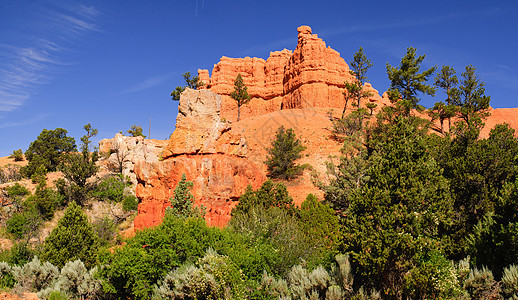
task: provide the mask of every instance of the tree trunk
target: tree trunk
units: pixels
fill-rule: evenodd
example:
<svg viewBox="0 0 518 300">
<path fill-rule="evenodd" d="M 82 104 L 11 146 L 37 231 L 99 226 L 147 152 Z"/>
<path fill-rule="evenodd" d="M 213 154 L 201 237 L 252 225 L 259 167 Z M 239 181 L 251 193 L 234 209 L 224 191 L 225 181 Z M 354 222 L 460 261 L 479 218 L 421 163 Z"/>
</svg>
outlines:
<svg viewBox="0 0 518 300">
<path fill-rule="evenodd" d="M 238 105 L 238 111 L 237 122 L 239 122 L 240 118 L 240 105 Z"/>
<path fill-rule="evenodd" d="M 345 102 L 345 104 L 342 114 L 342 119 L 343 119 L 345 114 L 348 102 L 348 98 Z"/>
</svg>

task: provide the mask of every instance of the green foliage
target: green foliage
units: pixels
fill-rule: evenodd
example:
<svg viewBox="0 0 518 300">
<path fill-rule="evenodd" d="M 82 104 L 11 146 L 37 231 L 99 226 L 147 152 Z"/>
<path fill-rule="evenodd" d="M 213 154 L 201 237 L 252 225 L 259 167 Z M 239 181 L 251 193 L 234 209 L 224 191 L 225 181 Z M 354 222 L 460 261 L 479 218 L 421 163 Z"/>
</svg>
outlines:
<svg viewBox="0 0 518 300">
<path fill-rule="evenodd" d="M 123 209 L 125 212 L 134 211 L 138 209 L 138 199 L 136 196 L 132 195 L 126 195 L 128 196 L 124 196 L 124 199 L 122 203 Z"/>
<path fill-rule="evenodd" d="M 232 209 L 231 215 L 234 217 L 240 214 L 245 214 L 255 207 L 260 207 L 265 209 L 273 207 L 278 207 L 285 210 L 293 211 L 294 207 L 293 200 L 287 191 L 286 186 L 282 183 L 276 183 L 271 180 L 266 180 L 258 190 L 254 191 L 250 185 L 247 188 L 244 194 L 240 196 L 238 205 Z"/>
<path fill-rule="evenodd" d="M 437 251 L 434 251 L 426 253 L 422 253 L 418 260 L 418 264 L 407 273 L 404 278 L 404 282 L 405 294 L 411 299 L 466 299 L 467 295 L 458 279 L 454 264 Z"/>
<path fill-rule="evenodd" d="M 98 159 L 98 154 L 97 150 L 90 154 L 90 139 L 98 134 L 98 130 L 92 128 L 90 124 L 84 126 L 86 133 L 81 139 L 82 142 L 80 154 L 74 153 L 67 154 L 64 158 L 63 163 L 59 166 L 66 180 L 65 184 L 62 188 L 69 201 L 75 201 L 83 205 L 89 194 L 94 188 L 94 184 L 86 182 L 88 179 L 96 174 L 98 169 L 96 163 Z"/>
<path fill-rule="evenodd" d="M 197 89 L 205 84 L 202 83 L 204 82 L 199 81 L 199 77 L 195 76 L 191 78 L 191 73 L 189 72 L 185 72 L 187 73 L 182 74 L 186 84 L 186 86 L 177 86 L 174 91 L 171 92 L 171 96 L 173 101 L 179 101 L 181 93 L 185 90 L 185 87 L 188 87 L 192 89 Z"/>
<path fill-rule="evenodd" d="M 342 205 L 347 208 L 343 214 L 344 245 L 351 253 L 362 279 L 382 287 L 385 294 L 395 298 L 403 292 L 401 288 L 404 274 L 411 270 L 421 252 L 440 248 L 441 230 L 451 222 L 450 208 L 452 203 L 446 179 L 442 175 L 442 171 L 428 151 L 425 131 L 407 118 L 397 117 L 394 124 L 371 130 L 371 142 L 376 154 L 371 156 L 372 162 L 365 173 L 370 179 L 358 188 L 354 189 L 346 199 L 348 203 Z"/>
<path fill-rule="evenodd" d="M 335 216 L 335 212 L 326 204 L 322 203 L 313 195 L 309 194 L 301 205 L 299 210 L 297 212 L 301 228 L 304 233 L 312 238 L 317 240 L 321 246 L 332 251 L 337 249 L 340 244 L 341 234 L 340 226 L 338 218 Z"/>
<path fill-rule="evenodd" d="M 242 105 L 247 104 L 250 100 L 251 98 L 247 91 L 247 87 L 243 82 L 243 78 L 242 80 L 241 74 L 238 74 L 234 82 L 234 91 L 232 91 L 230 96 L 235 100 L 236 100 L 238 107 L 238 116 L 237 120 L 239 123 L 240 117 L 240 109 Z"/>
<path fill-rule="evenodd" d="M 65 202 L 64 196 L 52 189 L 47 187 L 45 181 L 41 181 L 38 185 L 34 194 L 26 198 L 26 205 L 36 208 L 43 219 L 48 220 L 52 218 L 56 209 L 64 204 Z"/>
<path fill-rule="evenodd" d="M 518 299 L 518 267 L 515 265 L 510 265 L 510 266 L 504 269 L 502 278 L 503 292 L 506 298 L 506 299 L 510 299 L 513 300 Z"/>
<path fill-rule="evenodd" d="M 154 228 L 138 231 L 134 237 L 127 240 L 127 244 L 113 253 L 107 252 L 101 258 L 101 264 L 107 266 L 99 271 L 106 282 L 103 289 L 115 297 L 124 298 L 130 296 L 138 298 L 148 298 L 151 294 L 153 286 L 171 270 L 190 260 L 203 256 L 206 250 L 222 238 L 222 231 L 217 228 L 209 228 L 201 218 L 177 218 L 170 214 L 166 214 L 162 224 Z"/>
<path fill-rule="evenodd" d="M 117 233 L 117 228 L 115 222 L 111 219 L 109 217 L 105 216 L 106 217 L 95 220 L 92 225 L 97 236 L 100 246 L 106 246 L 111 244 L 115 237 Z"/>
<path fill-rule="evenodd" d="M 39 259 L 35 256 L 31 261 L 27 263 L 22 266 L 14 266 L 12 270 L 13 275 L 16 282 L 14 289 L 21 292 L 25 291 L 30 292 L 37 292 L 42 289 L 44 289 L 51 285 L 52 281 L 58 276 L 59 272 L 58 268 L 53 265 L 49 262 L 41 263 Z"/>
<path fill-rule="evenodd" d="M 29 239 L 37 234 L 36 230 L 37 231 L 42 222 L 41 218 L 36 207 L 32 206 L 26 206 L 24 210 L 19 212 L 14 213 L 6 222 L 6 231 L 11 234 L 13 238 L 20 240 L 21 239 Z"/>
<path fill-rule="evenodd" d="M 477 120 L 485 118 L 487 115 L 486 111 L 489 107 L 490 101 L 490 97 L 485 95 L 485 91 L 484 87 L 485 83 L 480 81 L 479 77 L 475 74 L 476 68 L 471 65 L 465 66 L 465 71 L 461 75 L 462 77 L 461 84 L 458 89 L 453 87 L 452 92 L 452 103 L 459 107 L 459 115 L 465 122 L 468 127 L 475 126 Z"/>
<path fill-rule="evenodd" d="M 436 154 L 446 177 L 450 180 L 450 188 L 454 197 L 454 209 L 457 216 L 450 235 L 452 243 L 448 250 L 457 258 L 467 255 L 465 250 L 470 250 L 474 255 L 474 260 L 478 263 L 489 264 L 495 267 L 496 274 L 500 274 L 504 267 L 514 262 L 515 251 L 511 251 L 513 243 L 512 235 L 514 223 L 518 221 L 514 215 L 516 198 L 513 185 L 518 175 L 518 170 L 515 166 L 518 162 L 518 141 L 514 136 L 514 130 L 507 125 L 497 125 L 490 133 L 489 138 L 480 140 L 471 139 L 467 140 L 458 136 L 452 140 L 446 138 Z M 469 246 L 466 238 L 472 234 L 476 224 L 491 212 L 496 214 L 490 218 L 497 222 L 490 228 L 485 228 L 471 239 L 473 243 Z M 493 251 L 500 251 L 500 255 L 494 254 Z"/>
<path fill-rule="evenodd" d="M 268 154 L 266 162 L 269 177 L 290 180 L 299 175 L 302 170 L 301 166 L 295 164 L 295 161 L 301 157 L 301 152 L 307 148 L 301 144 L 300 140 L 296 136 L 292 128 L 286 130 L 283 125 L 278 128 L 275 139 L 272 143 L 271 148 L 267 149 Z"/>
<path fill-rule="evenodd" d="M 387 71 L 388 77 L 391 82 L 391 88 L 398 91 L 403 99 L 411 101 L 412 107 L 416 108 L 420 99 L 418 97 L 418 93 L 428 94 L 433 96 L 436 89 L 426 83 L 429 78 L 436 71 L 436 66 L 420 73 L 419 73 L 421 65 L 426 55 L 416 56 L 416 49 L 411 47 L 407 49 L 407 53 L 402 59 L 399 67 L 393 67 L 387 63 Z"/>
<path fill-rule="evenodd" d="M 72 152 L 76 150 L 75 139 L 67 136 L 67 131 L 61 128 L 57 128 L 54 130 L 50 130 L 44 129 L 40 134 L 36 140 L 31 143 L 25 154 L 25 156 L 29 163 L 23 168 L 23 172 L 27 177 L 31 177 L 39 166 L 43 166 L 48 172 L 56 171 L 63 158 L 63 154 Z"/>
<path fill-rule="evenodd" d="M 45 241 L 42 254 L 42 258 L 59 267 L 63 267 L 67 261 L 79 259 L 84 262 L 86 266 L 93 266 L 96 261 L 98 243 L 96 235 L 92 226 L 88 221 L 86 216 L 81 209 L 75 202 L 71 202 L 65 211 L 64 215 L 59 221 L 57 227 L 53 229 L 49 236 Z"/>
<path fill-rule="evenodd" d="M 203 206 L 199 207 L 194 207 L 194 197 L 190 191 L 193 186 L 193 182 L 187 180 L 185 174 L 182 174 L 182 177 L 174 191 L 174 196 L 170 200 L 171 206 L 167 208 L 166 212 L 176 217 L 182 217 L 186 218 L 191 217 L 203 217 L 205 214 L 205 209 Z"/>
<path fill-rule="evenodd" d="M 19 150 L 13 150 L 13 153 L 8 157 L 14 159 L 14 161 L 23 161 L 24 159 L 23 153 L 22 149 L 17 149 Z"/>
<path fill-rule="evenodd" d="M 198 259 L 195 265 L 189 263 L 167 274 L 163 280 L 154 288 L 152 299 L 245 299 L 245 280 L 243 275 L 231 260 L 226 256 L 220 255 L 209 247 L 204 257 Z"/>
<path fill-rule="evenodd" d="M 366 56 L 362 47 L 360 47 L 358 51 L 354 54 L 353 59 L 350 63 L 350 74 L 356 79 L 352 82 L 345 82 L 345 91 L 343 92 L 345 99 L 345 103 L 342 115 L 343 120 L 347 106 L 349 100 L 356 100 L 355 106 L 359 109 L 361 106 L 361 99 L 369 96 L 372 94 L 369 92 L 364 90 L 364 85 L 367 80 L 366 74 L 369 68 L 373 65 L 369 59 Z"/>
<path fill-rule="evenodd" d="M 113 176 L 106 176 L 100 179 L 100 180 L 95 188 L 92 193 L 92 196 L 96 199 L 100 201 L 107 201 L 117 203 L 124 202 L 126 195 L 125 190 L 132 185 L 130 181 L 125 177 L 121 174 Z"/>
<path fill-rule="evenodd" d="M 8 255 L 6 261 L 7 262 L 13 265 L 22 265 L 28 262 L 34 257 L 35 253 L 36 252 L 32 249 L 31 249 L 27 243 L 15 243 L 8 252 Z"/>
<path fill-rule="evenodd" d="M 143 136 L 141 137 L 146 138 L 146 137 L 147 136 L 143 135 L 143 131 L 141 126 L 133 125 L 131 127 L 127 132 L 130 136 L 134 137 Z"/>
</svg>

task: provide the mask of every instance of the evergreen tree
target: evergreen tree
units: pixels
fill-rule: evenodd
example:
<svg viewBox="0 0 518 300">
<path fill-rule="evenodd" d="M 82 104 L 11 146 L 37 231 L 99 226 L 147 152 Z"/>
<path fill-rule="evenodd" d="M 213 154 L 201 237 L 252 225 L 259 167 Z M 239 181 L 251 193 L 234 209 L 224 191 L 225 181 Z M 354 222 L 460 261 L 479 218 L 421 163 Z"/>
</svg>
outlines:
<svg viewBox="0 0 518 300">
<path fill-rule="evenodd" d="M 421 65 L 426 55 L 416 56 L 416 48 L 409 47 L 406 54 L 402 59 L 400 65 L 396 68 L 387 63 L 387 72 L 389 79 L 391 82 L 391 88 L 396 90 L 400 93 L 402 98 L 411 102 L 413 108 L 417 108 L 419 100 L 418 93 L 428 94 L 433 96 L 435 93 L 435 88 L 427 84 L 427 80 L 435 71 L 437 67 L 433 67 L 423 72 L 419 73 Z"/>
<path fill-rule="evenodd" d="M 198 208 L 194 207 L 194 197 L 190 191 L 193 186 L 193 182 L 187 180 L 185 174 L 182 174 L 182 178 L 178 183 L 174 191 L 174 196 L 170 199 L 171 203 L 171 206 L 167 208 L 167 212 L 177 217 L 203 217 L 205 213 L 203 205 Z"/>
<path fill-rule="evenodd" d="M 231 94 L 232 98 L 237 101 L 238 109 L 238 115 L 237 120 L 239 123 L 240 117 L 240 109 L 243 104 L 247 104 L 250 100 L 251 98 L 247 91 L 247 87 L 243 82 L 242 75 L 238 74 L 234 82 L 234 90 Z"/>
<path fill-rule="evenodd" d="M 377 131 L 373 129 L 372 134 L 383 134 L 373 139 L 377 143 L 373 148 L 376 153 L 366 173 L 369 180 L 358 188 L 352 191 L 348 198 L 349 202 L 343 218 L 344 242 L 347 251 L 351 253 L 354 261 L 358 268 L 361 279 L 376 287 L 382 287 L 386 296 L 401 299 L 403 295 L 402 285 L 406 275 L 419 261 L 420 255 L 424 252 L 441 249 L 442 230 L 452 221 L 450 210 L 452 203 L 447 180 L 442 176 L 442 171 L 429 152 L 425 128 L 416 127 L 417 123 L 402 117 L 396 117 L 394 124 L 389 124 Z"/>
<path fill-rule="evenodd" d="M 173 101 L 179 101 L 181 93 L 185 90 L 186 87 L 188 87 L 195 90 L 204 85 L 204 83 L 199 80 L 199 76 L 195 76 L 191 78 L 191 73 L 189 72 L 185 72 L 187 73 L 182 74 L 186 84 L 186 86 L 177 86 L 174 91 L 171 92 L 171 96 Z"/>
<path fill-rule="evenodd" d="M 141 137 L 146 138 L 146 137 L 147 136 L 143 135 L 143 131 L 141 126 L 133 125 L 131 127 L 127 132 L 130 136 L 134 137 L 143 136 Z"/>
<path fill-rule="evenodd" d="M 64 215 L 59 221 L 57 227 L 53 229 L 49 236 L 45 241 L 42 254 L 42 258 L 61 268 L 69 261 L 79 259 L 88 267 L 92 267 L 95 263 L 98 244 L 96 235 L 94 229 L 81 209 L 75 202 L 71 202 L 65 211 Z"/>
<path fill-rule="evenodd" d="M 432 118 L 432 123 L 434 119 L 439 119 L 441 128 L 440 127 L 441 133 L 444 133 L 444 120 L 449 119 L 455 116 L 456 111 L 456 107 L 453 105 L 447 105 L 445 104 L 441 101 L 434 103 L 434 107 L 429 110 L 429 114 Z"/>
<path fill-rule="evenodd" d="M 25 176 L 30 177 L 34 174 L 39 166 L 41 166 L 45 168 L 47 172 L 51 172 L 56 171 L 57 168 L 62 161 L 64 154 L 76 151 L 75 138 L 67 136 L 67 131 L 61 128 L 57 128 L 54 130 L 50 130 L 44 129 L 40 134 L 36 140 L 31 143 L 25 154 L 25 156 L 28 161 L 28 165 L 22 169 Z"/>
<path fill-rule="evenodd" d="M 434 80 L 434 85 L 438 88 L 440 88 L 444 90 L 447 96 L 446 100 L 446 105 L 443 105 L 442 109 L 444 113 L 442 115 L 448 119 L 449 123 L 448 128 L 451 128 L 451 119 L 454 115 L 455 111 L 454 107 L 450 105 L 452 105 L 452 100 L 455 92 L 455 88 L 458 83 L 458 79 L 455 71 L 452 67 L 448 66 L 443 66 L 440 72 L 436 76 Z M 443 132 L 443 125 L 441 120 L 441 132 Z M 442 114 L 439 112 L 440 115 Z"/>
<path fill-rule="evenodd" d="M 73 200 L 77 201 L 81 204 L 83 204 L 87 197 L 87 195 L 93 187 L 93 185 L 88 184 L 87 179 L 93 176 L 97 173 L 98 167 L 96 163 L 98 159 L 98 154 L 97 150 L 90 154 L 90 150 L 91 138 L 97 135 L 98 130 L 93 128 L 90 124 L 84 126 L 86 133 L 81 139 L 82 143 L 81 148 L 82 153 L 71 153 L 66 155 L 63 163 L 60 167 L 67 182 L 64 187 L 61 182 L 62 187 L 67 189 L 66 195 L 68 196 L 69 200 Z"/>
<path fill-rule="evenodd" d="M 356 100 L 355 106 L 360 110 L 361 104 L 361 99 L 370 96 L 371 94 L 370 92 L 364 91 L 364 85 L 367 80 L 366 74 L 369 68 L 373 65 L 369 59 L 366 56 L 362 47 L 360 47 L 358 51 L 354 55 L 353 59 L 350 63 L 351 68 L 350 73 L 355 79 L 352 83 L 346 82 L 344 94 L 346 101 L 342 114 L 342 118 L 344 118 L 345 113 L 347 106 L 348 100 L 352 99 Z"/>
<path fill-rule="evenodd" d="M 276 138 L 272 143 L 271 148 L 267 149 L 268 154 L 266 163 L 270 178 L 279 178 L 288 180 L 292 179 L 299 174 L 301 170 L 301 166 L 295 164 L 295 161 L 301 157 L 301 152 L 306 149 L 296 137 L 292 128 L 286 130 L 282 125 L 277 131 Z"/>
<path fill-rule="evenodd" d="M 490 96 L 486 96 L 484 87 L 485 83 L 480 81 L 479 77 L 475 74 L 476 68 L 469 64 L 461 75 L 462 77 L 461 84 L 458 89 L 456 88 L 452 89 L 452 103 L 459 107 L 459 114 L 469 128 L 474 127 L 482 127 L 481 120 L 487 116 L 485 110 L 489 108 L 490 100 Z"/>
</svg>

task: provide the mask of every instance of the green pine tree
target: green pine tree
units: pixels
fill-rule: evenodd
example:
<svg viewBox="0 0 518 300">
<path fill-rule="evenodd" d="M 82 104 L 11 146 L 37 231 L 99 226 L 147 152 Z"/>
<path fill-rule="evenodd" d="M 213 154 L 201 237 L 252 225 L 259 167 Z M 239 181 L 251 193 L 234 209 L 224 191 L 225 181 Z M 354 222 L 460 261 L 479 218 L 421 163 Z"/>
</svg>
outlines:
<svg viewBox="0 0 518 300">
<path fill-rule="evenodd" d="M 294 162 L 301 157 L 301 152 L 306 149 L 296 137 L 292 128 L 286 130 L 282 125 L 277 131 L 276 138 L 272 143 L 271 148 L 267 149 L 268 153 L 266 164 L 269 175 L 269 177 L 290 180 L 297 176 L 303 168 Z"/>
<path fill-rule="evenodd" d="M 186 87 L 188 87 L 195 90 L 204 85 L 204 83 L 199 80 L 199 76 L 195 76 L 191 78 L 191 73 L 189 72 L 185 72 L 187 73 L 182 74 L 186 84 L 186 86 L 177 86 L 174 91 L 171 92 L 171 96 L 173 101 L 179 101 L 181 93 L 185 90 Z"/>
<path fill-rule="evenodd" d="M 360 47 L 358 51 L 354 54 L 353 59 L 350 63 L 351 70 L 349 71 L 352 76 L 356 79 L 351 83 L 347 82 L 345 84 L 345 89 L 344 94 L 346 102 L 342 114 L 342 118 L 344 118 L 345 113 L 349 99 L 356 100 L 355 106 L 360 110 L 361 104 L 361 99 L 369 96 L 372 94 L 369 92 L 364 90 L 364 85 L 367 80 L 366 74 L 369 68 L 373 65 L 371 61 L 367 58 L 362 47 Z"/>
<path fill-rule="evenodd" d="M 238 74 L 234 82 L 234 90 L 231 94 L 232 98 L 237 101 L 238 109 L 238 115 L 237 120 L 239 123 L 240 117 L 240 109 L 242 105 L 247 104 L 250 100 L 251 98 L 247 91 L 247 87 L 243 82 L 243 80 L 241 74 Z"/>
<path fill-rule="evenodd" d="M 182 178 L 178 183 L 174 191 L 174 196 L 170 199 L 171 205 L 167 210 L 167 212 L 177 217 L 203 217 L 205 213 L 205 209 L 203 206 L 199 207 L 194 207 L 194 197 L 190 191 L 193 186 L 193 182 L 187 180 L 185 174 L 182 174 Z"/>
<path fill-rule="evenodd" d="M 468 127 L 481 127 L 482 119 L 488 115 L 486 111 L 489 107 L 490 101 L 490 96 L 485 96 L 484 82 L 480 81 L 479 77 L 475 74 L 476 68 L 471 65 L 465 66 L 465 72 L 461 73 L 462 78 L 460 88 L 452 88 L 452 103 L 460 108 L 458 111 L 459 115 L 465 122 Z"/>
<path fill-rule="evenodd" d="M 434 96 L 436 89 L 427 84 L 427 80 L 435 71 L 437 67 L 433 67 L 423 72 L 419 73 L 421 65 L 426 55 L 416 56 L 416 49 L 411 47 L 407 49 L 407 53 L 402 59 L 399 67 L 392 67 L 388 62 L 386 67 L 388 76 L 391 83 L 391 88 L 398 91 L 403 99 L 411 102 L 413 108 L 417 108 L 419 100 L 418 95 L 420 93 L 431 95 Z"/>
</svg>

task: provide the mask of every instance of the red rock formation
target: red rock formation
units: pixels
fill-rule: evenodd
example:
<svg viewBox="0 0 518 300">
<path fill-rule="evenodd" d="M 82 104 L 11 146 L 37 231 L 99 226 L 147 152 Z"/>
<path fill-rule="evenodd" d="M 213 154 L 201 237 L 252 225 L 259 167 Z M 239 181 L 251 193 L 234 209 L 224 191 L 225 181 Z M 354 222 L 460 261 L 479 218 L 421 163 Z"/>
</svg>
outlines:
<svg viewBox="0 0 518 300">
<path fill-rule="evenodd" d="M 296 49 L 292 52 L 285 49 L 281 51 L 271 52 L 269 57 L 266 61 L 260 58 L 234 58 L 222 57 L 219 63 L 215 65 L 210 78 L 207 70 L 198 70 L 200 78 L 205 84 L 207 88 L 221 95 L 222 99 L 222 116 L 230 120 L 235 120 L 237 115 L 237 104 L 229 95 L 233 90 L 233 83 L 238 74 L 241 74 L 252 98 L 250 103 L 241 107 L 241 113 L 243 118 L 264 114 L 283 109 L 324 107 L 329 108 L 343 108 L 343 97 L 344 83 L 353 79 L 348 66 L 338 52 L 326 46 L 325 42 L 313 34 L 309 26 L 300 26 L 298 30 L 298 43 Z M 370 84 L 368 87 L 373 93 L 369 100 L 373 102 L 387 103 Z"/>
<path fill-rule="evenodd" d="M 259 166 L 247 158 L 247 142 L 239 133 L 231 130 L 231 125 L 220 118 L 221 100 L 220 96 L 209 90 L 196 90 L 186 89 L 181 95 L 177 119 L 176 128 L 161 154 L 162 160 L 154 159 L 140 160 L 134 161 L 132 171 L 138 183 L 135 192 L 140 201 L 135 224 L 135 230 L 156 225 L 160 223 L 174 193 L 174 189 L 181 178 L 182 174 L 186 174 L 187 180 L 195 182 L 192 191 L 197 205 L 204 205 L 207 209 L 206 219 L 208 224 L 215 226 L 225 226 L 230 218 L 230 212 L 236 204 L 239 197 L 250 183 L 256 189 L 266 180 L 266 176 Z"/>
<path fill-rule="evenodd" d="M 159 162 L 149 163 L 142 160 L 135 165 L 135 173 L 139 181 L 135 192 L 141 201 L 135 221 L 135 228 L 139 229 L 156 225 L 160 223 L 164 215 L 165 209 L 170 205 L 169 198 L 173 196 L 174 189 L 181 178 L 182 174 L 186 174 L 187 180 L 194 182 L 193 193 L 196 205 L 204 205 L 207 209 L 206 220 L 209 225 L 222 227 L 227 224 L 230 219 L 230 212 L 237 203 L 239 196 L 243 194 L 248 184 L 251 184 L 254 189 L 258 188 L 266 179 L 265 175 L 257 165 L 245 158 L 222 154 L 211 154 L 207 155 L 182 155 Z"/>
</svg>

